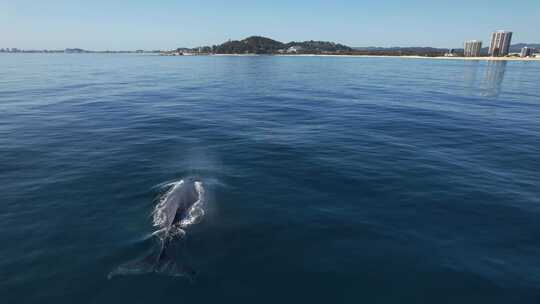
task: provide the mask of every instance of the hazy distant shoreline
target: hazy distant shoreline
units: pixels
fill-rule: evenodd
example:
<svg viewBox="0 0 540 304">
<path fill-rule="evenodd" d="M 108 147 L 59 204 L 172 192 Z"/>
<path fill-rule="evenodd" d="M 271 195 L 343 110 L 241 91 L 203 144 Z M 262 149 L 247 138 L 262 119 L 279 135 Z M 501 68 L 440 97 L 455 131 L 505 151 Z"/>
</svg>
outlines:
<svg viewBox="0 0 540 304">
<path fill-rule="evenodd" d="M 454 60 L 479 61 L 540 61 L 540 57 L 527 57 L 523 58 L 519 57 L 457 57 L 435 56 L 402 55 L 365 55 L 357 54 L 359 55 L 351 54 L 198 54 L 178 56 L 165 55 L 161 55 L 157 53 L 149 52 L 145 53 L 125 52 L 97 52 L 75 53 L 68 53 L 52 52 L 48 53 L 28 52 L 22 52 L 18 53 L 2 53 L 5 54 L 67 54 L 71 55 L 84 54 L 95 54 L 118 55 L 124 54 L 137 55 L 163 56 L 166 57 L 196 57 L 205 56 L 228 57 L 252 57 L 265 56 L 288 57 L 331 57 L 354 58 L 393 58 L 416 59 Z"/>
</svg>

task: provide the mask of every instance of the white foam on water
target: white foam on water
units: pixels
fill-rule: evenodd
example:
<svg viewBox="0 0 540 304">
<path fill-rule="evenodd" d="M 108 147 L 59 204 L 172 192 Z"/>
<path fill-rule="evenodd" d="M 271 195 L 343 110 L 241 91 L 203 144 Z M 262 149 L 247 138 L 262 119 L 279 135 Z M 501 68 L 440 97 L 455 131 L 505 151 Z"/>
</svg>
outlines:
<svg viewBox="0 0 540 304">
<path fill-rule="evenodd" d="M 167 212 L 167 208 L 171 208 L 174 206 L 168 206 L 166 203 L 172 194 L 180 187 L 184 185 L 184 180 L 180 180 L 180 181 L 167 184 L 170 188 L 165 194 L 161 196 L 158 203 L 155 207 L 153 213 L 153 226 L 159 229 L 151 234 L 158 236 L 163 233 L 169 233 L 173 236 L 184 235 L 187 227 L 200 222 L 205 213 L 204 209 L 205 199 L 205 190 L 202 182 L 198 181 L 194 182 L 194 186 L 197 193 L 197 201 L 188 209 L 184 218 L 179 221 L 181 222 L 173 226 L 172 225 L 170 232 L 167 224 L 175 218 L 169 220 L 168 216 L 172 214 L 174 216 L 176 212 Z"/>
<path fill-rule="evenodd" d="M 166 209 L 167 206 L 166 203 L 169 198 L 176 189 L 180 186 L 184 184 L 184 180 L 179 180 L 181 181 L 170 183 L 163 186 L 166 187 L 170 187 L 168 191 L 163 195 L 160 198 L 158 203 L 155 207 L 153 213 L 153 226 L 158 227 L 162 229 L 167 228 L 166 225 L 169 221 L 174 219 L 168 219 Z M 160 230 L 153 233 L 157 234 Z M 173 212 L 169 214 L 174 214 Z"/>
<path fill-rule="evenodd" d="M 198 195 L 198 199 L 189 209 L 185 218 L 181 220 L 180 225 L 181 228 L 185 228 L 191 225 L 198 223 L 205 213 L 203 208 L 205 200 L 205 192 L 203 187 L 202 182 L 196 181 L 194 185 Z"/>
</svg>

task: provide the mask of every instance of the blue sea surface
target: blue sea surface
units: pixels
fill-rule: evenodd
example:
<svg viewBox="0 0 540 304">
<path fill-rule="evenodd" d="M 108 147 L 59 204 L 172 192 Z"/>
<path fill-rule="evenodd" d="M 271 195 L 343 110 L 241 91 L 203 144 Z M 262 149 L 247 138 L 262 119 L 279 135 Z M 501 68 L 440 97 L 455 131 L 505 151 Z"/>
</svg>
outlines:
<svg viewBox="0 0 540 304">
<path fill-rule="evenodd" d="M 253 56 L 166 57 L 143 55 L 76 54 L 2 54 L 0 58 L 0 303 L 487 303 L 540 303 L 540 62 L 503 62 L 386 58 Z M 195 176 L 204 182 L 208 200 L 203 221 L 188 228 L 185 237 L 177 240 L 176 261 L 197 271 L 194 278 L 149 274 L 108 277 L 109 273 L 123 263 L 151 252 L 155 246 L 151 214 L 164 183 Z"/>
</svg>

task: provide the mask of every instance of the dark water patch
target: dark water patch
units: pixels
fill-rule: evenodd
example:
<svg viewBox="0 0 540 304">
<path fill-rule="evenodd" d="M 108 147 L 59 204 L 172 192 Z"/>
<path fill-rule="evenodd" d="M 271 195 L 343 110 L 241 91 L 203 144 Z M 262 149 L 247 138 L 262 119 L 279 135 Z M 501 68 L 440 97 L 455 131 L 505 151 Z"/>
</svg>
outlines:
<svg viewBox="0 0 540 304">
<path fill-rule="evenodd" d="M 206 303 L 221 301 L 272 303 L 278 302 L 473 303 L 536 303 L 540 297 L 539 228 L 540 116 L 537 64 L 410 60 L 389 58 L 227 57 L 174 57 L 116 55 L 54 56 L 0 56 L 0 74 L 12 76 L 0 82 L 0 239 L 4 241 L 0 254 L 0 297 L 5 303 L 93 303 L 171 301 Z M 209 201 L 204 218 L 179 245 L 177 259 L 198 269 L 196 280 L 149 275 L 107 279 L 107 274 L 126 259 L 143 255 L 154 245 L 148 235 L 153 231 L 151 215 L 160 184 L 196 175 L 209 183 Z"/>
</svg>

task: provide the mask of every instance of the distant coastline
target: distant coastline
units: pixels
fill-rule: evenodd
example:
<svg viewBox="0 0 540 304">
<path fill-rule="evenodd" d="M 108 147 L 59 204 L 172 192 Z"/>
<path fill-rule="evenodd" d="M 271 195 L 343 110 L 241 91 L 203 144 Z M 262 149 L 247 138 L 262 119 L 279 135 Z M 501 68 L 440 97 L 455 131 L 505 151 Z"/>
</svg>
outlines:
<svg viewBox="0 0 540 304">
<path fill-rule="evenodd" d="M 265 54 L 247 53 L 215 54 L 211 53 L 182 55 L 163 55 L 162 53 L 154 51 L 146 52 L 122 51 L 118 51 L 114 52 L 110 51 L 88 51 L 79 53 L 57 52 L 50 52 L 22 51 L 20 52 L 0 52 L 0 54 L 48 54 L 52 55 L 57 54 L 108 54 L 112 55 L 119 54 L 145 55 L 154 56 L 164 56 L 199 57 L 204 56 L 227 57 L 253 57 L 264 56 L 287 57 L 324 57 L 347 58 L 391 58 L 414 59 L 450 60 L 475 61 L 540 61 L 540 57 L 490 57 L 486 56 L 482 57 L 462 57 L 432 56 L 408 55 L 381 55 L 359 54 Z"/>
<path fill-rule="evenodd" d="M 359 47 L 355 48 L 329 41 L 293 41 L 286 43 L 260 36 L 252 36 L 241 40 L 230 40 L 219 45 L 205 46 L 193 48 L 178 48 L 166 51 L 159 50 L 111 51 L 94 51 L 77 48 L 68 48 L 64 50 L 21 50 L 14 48 L 0 48 L 0 53 L 40 53 L 47 54 L 54 53 L 77 54 L 148 54 L 166 56 L 245 56 L 264 55 L 287 56 L 327 56 L 362 57 L 394 57 L 416 59 L 426 59 L 424 58 L 451 60 L 513 61 L 540 61 L 540 44 L 527 44 L 521 43 L 509 46 L 509 50 L 514 52 L 507 55 L 496 57 L 489 57 L 487 50 L 482 49 L 479 57 L 465 57 L 462 49 L 448 49 L 429 47 L 391 47 L 387 48 L 375 47 Z M 529 49 L 528 56 L 516 52 L 520 48 Z"/>
<path fill-rule="evenodd" d="M 528 56 L 522 56 L 518 53 L 512 53 L 506 56 L 494 57 L 489 57 L 487 49 L 480 52 L 480 57 L 463 57 L 464 50 L 435 48 L 431 47 L 400 47 L 380 48 L 376 47 L 354 48 L 342 44 L 326 41 L 315 41 L 291 42 L 285 43 L 265 37 L 257 36 L 252 36 L 241 40 L 230 40 L 220 45 L 207 46 L 196 48 L 178 48 L 174 50 L 161 52 L 160 55 L 165 56 L 181 56 L 214 55 L 246 56 L 261 55 L 294 56 L 344 56 L 367 57 L 393 57 L 416 58 L 456 59 L 469 60 L 503 60 L 507 61 L 514 60 L 537 60 L 540 56 L 540 54 L 534 54 L 540 51 L 540 44 L 519 44 L 510 46 L 510 49 L 520 49 L 525 45 L 529 46 L 532 51 Z"/>
<path fill-rule="evenodd" d="M 155 54 L 159 54 L 163 51 L 157 50 L 148 51 L 144 50 L 137 50 L 133 51 L 127 50 L 119 50 L 115 51 L 109 50 L 100 51 L 88 50 L 77 48 L 68 48 L 63 50 L 33 49 L 28 50 L 15 48 L 0 48 L 0 53 L 23 54 L 97 54 Z"/>
<path fill-rule="evenodd" d="M 435 56 L 400 55 L 369 55 L 339 54 L 208 54 L 199 56 L 233 57 L 248 57 L 265 56 L 288 57 L 325 57 L 348 58 L 392 58 L 415 59 L 423 59 L 446 60 L 454 60 L 477 61 L 540 61 L 540 57 L 529 57 L 525 58 L 517 57 L 487 57 L 489 56 L 481 57 L 457 57 Z"/>
</svg>

